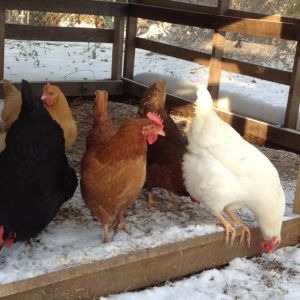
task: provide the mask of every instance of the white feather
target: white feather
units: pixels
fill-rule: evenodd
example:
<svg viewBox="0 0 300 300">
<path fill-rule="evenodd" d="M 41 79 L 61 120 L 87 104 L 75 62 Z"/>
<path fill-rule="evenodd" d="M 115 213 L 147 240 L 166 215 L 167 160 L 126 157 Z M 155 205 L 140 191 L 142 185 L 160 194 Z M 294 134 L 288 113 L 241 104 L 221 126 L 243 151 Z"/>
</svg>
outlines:
<svg viewBox="0 0 300 300">
<path fill-rule="evenodd" d="M 285 205 L 285 200 L 278 173 L 268 158 L 252 145 L 247 142 L 229 125 L 221 120 L 214 111 L 210 94 L 206 89 L 199 89 L 197 95 L 198 96 L 195 107 L 195 113 L 188 136 L 188 150 L 183 159 L 183 174 L 186 187 L 191 196 L 198 200 L 203 202 L 214 212 L 221 212 L 225 208 L 237 209 L 243 207 L 247 207 L 255 213 L 265 240 L 275 236 L 280 239 L 280 234 Z"/>
</svg>

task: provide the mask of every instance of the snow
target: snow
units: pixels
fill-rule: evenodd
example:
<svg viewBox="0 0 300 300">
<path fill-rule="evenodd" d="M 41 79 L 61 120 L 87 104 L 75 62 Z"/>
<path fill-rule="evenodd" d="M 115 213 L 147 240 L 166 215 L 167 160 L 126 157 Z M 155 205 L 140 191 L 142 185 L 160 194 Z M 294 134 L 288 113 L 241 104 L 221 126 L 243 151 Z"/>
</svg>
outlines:
<svg viewBox="0 0 300 300">
<path fill-rule="evenodd" d="M 19 81 L 23 78 L 32 81 L 50 80 L 51 81 L 109 79 L 111 74 L 111 66 L 112 48 L 111 44 L 89 43 L 68 43 L 50 42 L 6 40 L 5 51 L 5 63 L 4 78 L 14 81 Z M 223 71 L 221 78 L 219 108 L 262 120 L 271 123 L 281 125 L 283 124 L 289 89 L 289 86 L 270 82 L 242 75 L 230 73 Z M 170 57 L 150 52 L 137 48 L 135 64 L 135 79 L 140 82 L 150 84 L 160 76 L 168 80 L 170 93 L 192 100 L 196 100 L 196 91 L 199 84 L 207 84 L 208 72 L 208 67 Z M 300 130 L 300 113 L 298 117 L 297 129 Z"/>
<path fill-rule="evenodd" d="M 141 291 L 108 296 L 99 298 L 102 300 L 137 300 L 141 299 L 146 300 L 165 300 L 169 299 L 186 300 L 204 300 L 217 299 L 221 300 L 242 299 L 266 299 L 270 298 L 275 300 L 284 299 L 300 299 L 300 245 L 293 247 L 286 247 L 275 251 L 271 257 L 266 254 L 251 259 L 241 258 L 235 258 L 225 268 L 219 269 L 212 269 L 179 281 L 167 283 L 161 287 L 155 287 Z"/>
<path fill-rule="evenodd" d="M 102 228 L 82 202 L 79 186 L 73 198 L 62 206 L 57 216 L 38 237 L 28 242 L 17 242 L 12 249 L 3 248 L 0 254 L 0 284 L 5 284 L 72 266 L 108 258 L 140 249 L 144 249 L 222 230 L 206 207 L 201 204 L 190 202 L 188 198 L 181 199 L 184 203 L 181 209 L 174 208 L 165 200 L 161 200 L 166 211 L 160 211 L 146 206 L 145 193 L 141 192 L 139 199 L 126 212 L 126 221 L 130 234 L 122 232 L 117 233 L 110 244 L 102 244 Z M 250 260 L 242 258 L 235 259 L 224 269 L 207 271 L 176 283 L 169 283 L 164 287 L 134 293 L 112 296 L 109 299 L 201 299 L 230 299 L 241 297 L 245 299 L 264 299 L 268 297 L 286 297 L 290 299 L 299 299 L 300 250 L 296 247 L 287 247 L 276 251 L 273 257 L 264 256 Z M 52 81 L 110 79 L 111 67 L 111 44 L 68 43 L 48 42 L 6 40 L 5 48 L 5 78 L 14 81 L 19 81 L 24 78 L 30 81 L 48 80 Z M 222 72 L 221 97 L 219 104 L 221 108 L 227 108 L 237 113 L 244 114 L 277 124 L 282 124 L 289 87 L 244 76 Z M 138 49 L 136 54 L 135 71 L 136 78 L 149 84 L 153 82 L 148 72 L 163 74 L 168 77 L 170 91 L 179 96 L 192 97 L 199 83 L 207 84 L 208 68 Z M 291 216 L 296 181 L 283 177 L 281 179 L 287 200 L 285 216 Z M 255 218 L 251 212 L 244 210 L 239 214 L 243 222 L 251 226 L 257 226 Z M 268 268 L 273 265 L 274 261 L 279 263 L 283 270 Z M 183 88 L 176 90 L 178 83 L 183 83 Z M 162 197 L 161 190 L 155 194 Z M 277 150 L 279 157 L 283 151 Z"/>
</svg>

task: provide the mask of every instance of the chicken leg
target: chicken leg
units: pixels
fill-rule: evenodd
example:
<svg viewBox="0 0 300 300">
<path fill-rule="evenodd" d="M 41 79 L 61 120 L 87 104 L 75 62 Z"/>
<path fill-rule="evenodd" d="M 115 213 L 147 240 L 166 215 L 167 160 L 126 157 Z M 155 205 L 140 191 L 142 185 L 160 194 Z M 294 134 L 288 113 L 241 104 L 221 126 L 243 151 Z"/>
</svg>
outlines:
<svg viewBox="0 0 300 300">
<path fill-rule="evenodd" d="M 230 245 L 232 246 L 235 239 L 236 233 L 236 231 L 234 227 L 219 213 L 214 213 L 215 217 L 219 220 L 223 227 L 224 227 L 226 236 L 226 246 L 228 243 L 230 239 Z"/>
<path fill-rule="evenodd" d="M 104 234 L 103 243 L 107 243 L 111 241 L 109 237 L 109 225 L 107 224 L 103 224 L 103 232 Z"/>
<path fill-rule="evenodd" d="M 240 242 L 241 244 L 245 237 L 246 240 L 246 243 L 249 248 L 250 246 L 251 234 L 249 229 L 246 225 L 242 223 L 232 211 L 228 209 L 225 209 L 224 211 L 229 217 L 233 222 L 233 226 L 235 227 L 238 226 L 242 228 L 242 233 L 240 237 Z"/>
<path fill-rule="evenodd" d="M 127 227 L 126 227 L 124 219 L 123 211 L 122 211 L 120 212 L 119 212 L 113 225 L 113 229 L 116 231 L 122 230 L 126 232 L 127 234 L 128 232 Z"/>
</svg>

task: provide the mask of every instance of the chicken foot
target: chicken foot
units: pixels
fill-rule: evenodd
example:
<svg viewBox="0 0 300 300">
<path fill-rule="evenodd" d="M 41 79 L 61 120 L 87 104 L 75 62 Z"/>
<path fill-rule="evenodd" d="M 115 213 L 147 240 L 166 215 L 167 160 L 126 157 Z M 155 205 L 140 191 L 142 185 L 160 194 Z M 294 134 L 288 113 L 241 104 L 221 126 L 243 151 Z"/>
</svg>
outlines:
<svg viewBox="0 0 300 300">
<path fill-rule="evenodd" d="M 235 239 L 236 233 L 236 231 L 234 227 L 219 213 L 214 213 L 215 216 L 220 222 L 224 228 L 225 229 L 226 241 L 226 246 L 230 240 L 230 246 L 232 246 Z"/>
<path fill-rule="evenodd" d="M 147 199 L 148 207 L 154 207 L 161 211 L 166 211 L 166 209 L 161 206 L 158 202 L 159 201 L 156 201 L 151 193 L 152 192 L 148 192 Z M 182 201 L 179 200 L 175 194 L 169 191 L 167 191 L 168 193 L 167 198 L 174 206 L 178 207 L 182 205 Z"/>
<path fill-rule="evenodd" d="M 163 209 L 161 205 L 156 201 L 150 191 L 149 193 L 148 191 L 147 196 L 147 203 L 148 207 L 154 207 L 161 211 L 163 211 Z"/>
<path fill-rule="evenodd" d="M 242 243 L 244 239 L 245 238 L 247 246 L 250 247 L 251 233 L 248 227 L 240 221 L 236 215 L 230 210 L 229 209 L 225 209 L 224 211 L 229 217 L 233 222 L 233 226 L 236 227 L 238 227 L 237 226 L 242 228 L 242 233 L 240 237 L 240 243 Z"/>
<path fill-rule="evenodd" d="M 122 211 L 120 212 L 119 212 L 114 223 L 113 224 L 113 228 L 115 231 L 119 231 L 122 230 L 127 233 L 129 233 L 127 228 L 125 224 L 124 217 L 123 213 L 125 212 Z"/>
<path fill-rule="evenodd" d="M 175 194 L 169 191 L 168 192 L 168 197 L 167 195 L 168 200 L 176 206 L 180 206 L 182 205 L 182 201 L 179 200 Z"/>
</svg>

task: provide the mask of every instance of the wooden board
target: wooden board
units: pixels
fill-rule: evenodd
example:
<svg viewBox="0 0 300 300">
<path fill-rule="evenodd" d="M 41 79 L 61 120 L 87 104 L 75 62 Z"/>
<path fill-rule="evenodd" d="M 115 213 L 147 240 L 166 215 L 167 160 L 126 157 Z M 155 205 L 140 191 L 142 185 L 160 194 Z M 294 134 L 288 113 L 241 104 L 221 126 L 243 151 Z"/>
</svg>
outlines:
<svg viewBox="0 0 300 300">
<path fill-rule="evenodd" d="M 58 85 L 66 96 L 89 96 L 93 95 L 97 89 L 106 89 L 110 95 L 123 95 L 123 81 L 101 80 L 98 81 L 71 81 L 55 82 L 51 81 L 50 84 Z M 30 84 L 33 90 L 36 95 L 41 95 L 42 91 L 42 87 L 44 86 L 46 82 L 31 82 L 30 80 Z M 14 83 L 18 89 L 22 88 L 20 83 Z"/>
<path fill-rule="evenodd" d="M 58 41 L 81 42 L 94 42 L 113 43 L 113 30 L 105 29 L 80 28 L 66 27 L 35 26 L 28 25 L 5 24 L 5 38 L 8 39 L 34 40 L 51 41 Z"/>
<path fill-rule="evenodd" d="M 224 121 L 228 123 L 246 139 L 250 142 L 262 145 L 268 144 L 272 145 L 276 145 L 295 152 L 300 153 L 300 132 L 294 130 L 282 128 L 271 124 L 236 114 L 231 112 L 216 110 L 218 114 Z M 188 116 L 193 116 L 193 102 L 168 94 L 167 93 L 166 104 L 167 108 L 172 109 L 172 111 L 178 114 L 182 114 Z M 123 78 L 124 84 L 124 93 L 126 93 L 137 98 L 141 98 L 142 95 L 147 86 L 125 78 Z"/>
<path fill-rule="evenodd" d="M 111 16 L 126 16 L 128 7 L 126 3 L 114 3 L 102 1 L 84 0 L 74 0 L 70 1 L 54 0 L 43 0 L 42 2 L 34 0 L 0 0 L 0 9 L 4 8 L 12 10 L 27 10 L 34 11 L 57 12 L 65 13 L 86 14 L 96 15 Z"/>
<path fill-rule="evenodd" d="M 298 177 L 297 175 L 296 189 L 294 203 L 293 212 L 299 214 L 300 214 L 300 166 L 299 164 Z"/>
<path fill-rule="evenodd" d="M 290 87 L 287 106 L 285 115 L 284 126 L 292 129 L 296 129 L 298 118 L 299 109 L 300 103 L 300 43 L 298 42 L 297 44 L 295 57 L 294 61 L 293 72 L 291 78 Z"/>
<path fill-rule="evenodd" d="M 225 47 L 226 37 L 226 33 L 219 30 L 216 30 L 213 35 L 212 42 L 212 52 L 209 67 L 208 81 L 207 88 L 210 93 L 215 107 L 217 106 L 217 102 L 219 97 L 219 91 L 221 75 L 222 67 L 222 60 Z M 218 14 L 222 15 L 226 14 L 230 4 L 230 0 L 218 0 L 218 4 L 217 8 Z"/>
<path fill-rule="evenodd" d="M 254 19 L 244 19 L 237 17 L 218 15 L 211 15 L 197 12 L 193 12 L 182 10 L 178 10 L 138 4 L 131 4 L 130 2 L 128 12 L 130 17 L 143 18 L 158 21 L 162 21 L 171 23 L 212 29 L 227 32 L 233 32 L 256 36 L 279 38 L 290 40 L 300 40 L 300 25 L 298 24 L 286 23 Z"/>
<path fill-rule="evenodd" d="M 115 17 L 114 20 L 114 27 L 112 57 L 112 62 L 111 79 L 114 80 L 120 80 L 121 78 L 123 58 L 123 49 L 124 39 L 125 21 L 125 17 Z"/>
<path fill-rule="evenodd" d="M 133 79 L 134 69 L 135 53 L 137 28 L 137 18 L 133 18 L 129 17 L 127 18 L 126 33 L 125 48 L 124 63 L 124 67 L 123 76 L 127 77 L 128 78 Z"/>
<path fill-rule="evenodd" d="M 251 231 L 252 241 L 249 249 L 245 244 L 240 244 L 238 238 L 240 234 L 239 229 L 233 247 L 225 245 L 224 232 L 220 232 L 188 239 L 181 241 L 135 252 L 88 264 L 70 268 L 14 283 L 0 286 L 0 299 L 10 300 L 55 299 L 93 299 L 100 296 L 142 288 L 162 282 L 184 276 L 207 269 L 224 265 L 236 257 L 252 257 L 261 253 L 260 244 L 262 237 L 259 229 L 254 227 Z M 298 243 L 300 235 L 300 218 L 294 218 L 283 223 L 281 235 L 282 236 L 281 247 Z"/>
<path fill-rule="evenodd" d="M 4 75 L 4 58 L 5 36 L 5 10 L 0 9 L 0 80 L 2 80 Z"/>
</svg>

